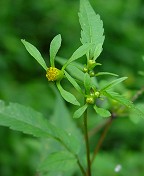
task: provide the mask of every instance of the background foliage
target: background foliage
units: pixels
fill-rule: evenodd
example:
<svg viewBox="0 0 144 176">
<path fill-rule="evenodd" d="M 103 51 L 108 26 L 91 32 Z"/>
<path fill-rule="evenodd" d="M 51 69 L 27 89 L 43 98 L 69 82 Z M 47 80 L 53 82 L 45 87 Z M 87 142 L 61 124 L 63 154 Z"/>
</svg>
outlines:
<svg viewBox="0 0 144 176">
<path fill-rule="evenodd" d="M 73 0 L 45 0 L 37 1 L 31 0 L 27 1 L 21 0 L 1 0 L 0 3 L 1 8 L 0 15 L 0 99 L 7 101 L 17 102 L 33 108 L 41 112 L 48 118 L 53 117 L 53 111 L 57 98 L 51 85 L 47 84 L 43 70 L 29 55 L 21 43 L 20 38 L 26 39 L 35 45 L 41 52 L 48 64 L 49 44 L 53 37 L 59 33 L 62 34 L 62 46 L 58 55 L 65 57 L 70 57 L 72 53 L 80 44 L 80 27 L 78 20 L 79 1 Z M 139 70 L 144 70 L 144 63 L 141 58 L 144 53 L 144 22 L 144 2 L 140 0 L 126 0 L 128 1 L 114 0 L 105 1 L 97 0 L 90 0 L 91 3 L 97 13 L 99 13 L 104 23 L 105 35 L 104 49 L 99 59 L 102 64 L 101 71 L 107 71 L 129 77 L 125 84 L 117 88 L 121 92 L 125 91 L 126 95 L 130 98 L 134 95 L 137 90 L 144 86 L 143 78 L 138 73 Z M 143 166 L 144 160 L 142 156 L 144 152 L 144 133 L 143 128 L 144 122 L 140 119 L 131 116 L 131 118 L 126 117 L 115 120 L 110 130 L 100 153 L 96 161 L 99 161 L 97 166 L 99 175 L 104 176 L 105 174 L 114 175 L 118 175 L 113 172 L 116 164 L 122 164 L 122 169 L 119 175 L 126 176 L 130 173 L 132 176 L 137 175 L 142 176 L 144 171 Z M 0 175 L 7 176 L 16 175 L 20 176 L 29 175 L 35 175 L 35 169 L 38 164 L 42 141 L 20 133 L 12 131 L 4 127 L 0 127 L 0 150 Z M 92 128 L 103 120 L 99 118 L 96 120 L 93 113 L 91 113 L 89 127 Z M 92 150 L 98 139 L 98 136 L 91 139 Z M 141 104 L 144 100 L 144 94 L 137 99 L 136 103 Z M 68 105 L 69 109 L 73 111 L 72 106 Z"/>
</svg>

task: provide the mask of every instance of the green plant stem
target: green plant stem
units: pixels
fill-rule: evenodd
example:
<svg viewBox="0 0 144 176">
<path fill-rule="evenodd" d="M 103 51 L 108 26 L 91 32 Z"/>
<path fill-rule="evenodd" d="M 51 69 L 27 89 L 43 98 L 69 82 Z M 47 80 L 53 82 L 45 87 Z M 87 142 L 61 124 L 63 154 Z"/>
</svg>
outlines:
<svg viewBox="0 0 144 176">
<path fill-rule="evenodd" d="M 85 141 L 86 147 L 87 161 L 87 171 L 86 175 L 89 176 L 91 176 L 91 167 L 90 156 L 89 141 L 88 133 L 87 120 L 87 108 L 85 112 L 84 111 L 84 116 L 83 120 L 84 124 L 84 129 Z"/>
<path fill-rule="evenodd" d="M 132 100 L 133 102 L 137 100 L 144 92 L 144 86 L 139 90 L 138 90 L 136 94 L 132 97 Z"/>
<path fill-rule="evenodd" d="M 94 151 L 94 153 L 91 160 L 91 165 L 93 163 L 94 159 L 95 159 L 98 152 L 107 134 L 108 130 L 112 123 L 113 119 L 112 116 L 108 122 L 107 120 L 107 123 L 101 136 L 96 147 Z"/>
<path fill-rule="evenodd" d="M 83 175 L 84 176 L 86 175 L 86 173 L 78 158 L 77 156 L 77 162 L 80 169 Z"/>
</svg>

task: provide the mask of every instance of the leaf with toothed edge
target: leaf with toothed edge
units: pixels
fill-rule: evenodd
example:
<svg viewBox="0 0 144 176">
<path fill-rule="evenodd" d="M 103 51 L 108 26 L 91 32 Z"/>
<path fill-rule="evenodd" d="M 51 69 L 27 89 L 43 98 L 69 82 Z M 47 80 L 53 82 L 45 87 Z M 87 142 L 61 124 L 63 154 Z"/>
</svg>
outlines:
<svg viewBox="0 0 144 176">
<path fill-rule="evenodd" d="M 98 57 L 100 53 L 102 50 L 102 46 L 104 41 L 104 37 L 103 32 L 104 34 L 103 24 L 102 20 L 101 20 L 99 15 L 95 13 L 95 12 L 90 4 L 88 0 L 80 0 L 80 6 L 79 19 L 82 30 L 81 31 L 81 40 L 82 44 L 88 43 L 92 43 L 93 45 L 91 49 L 90 55 L 90 59 L 94 58 L 95 59 L 94 57 Z"/>
<path fill-rule="evenodd" d="M 47 138 L 51 138 L 57 141 L 63 146 L 65 147 L 65 149 L 72 153 L 76 154 L 78 153 L 80 148 L 78 147 L 72 147 L 79 145 L 79 141 L 74 139 L 76 138 L 71 134 L 70 136 L 65 130 L 58 128 L 45 119 L 41 113 L 37 112 L 31 108 L 15 103 L 9 103 L 9 105 L 6 105 L 4 101 L 0 100 L 0 125 L 8 127 L 14 130 L 22 132 L 26 134 L 30 134 L 36 137 Z"/>
</svg>

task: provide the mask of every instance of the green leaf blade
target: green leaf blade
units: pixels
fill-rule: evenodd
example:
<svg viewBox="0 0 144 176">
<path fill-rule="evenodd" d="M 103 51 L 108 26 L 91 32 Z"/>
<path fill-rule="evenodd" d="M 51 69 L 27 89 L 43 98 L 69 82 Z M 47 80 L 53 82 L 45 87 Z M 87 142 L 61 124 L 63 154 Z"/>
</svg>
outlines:
<svg viewBox="0 0 144 176">
<path fill-rule="evenodd" d="M 104 31 L 103 26 L 103 22 L 101 20 L 99 15 L 97 15 L 91 6 L 88 0 L 81 0 L 80 3 L 80 8 L 79 19 L 82 30 L 81 33 L 81 40 L 82 44 L 87 43 L 93 43 L 94 45 L 91 50 L 91 57 L 93 57 L 100 54 L 101 50 L 97 55 L 95 51 L 97 46 L 99 45 L 103 46 L 102 45 L 104 41 L 104 37 L 103 35 Z"/>
<path fill-rule="evenodd" d="M 74 78 L 72 78 L 65 70 L 64 72 L 66 77 L 69 81 L 75 88 L 79 93 L 83 94 L 83 93 L 80 87 L 77 83 Z"/>
<path fill-rule="evenodd" d="M 136 114 L 140 117 L 144 118 L 144 113 L 138 108 L 134 105 L 132 101 L 129 100 L 123 96 L 115 92 L 105 91 L 104 94 L 106 96 L 109 98 L 113 99 L 120 103 L 128 108 L 133 110 L 133 112 L 134 110 Z"/>
<path fill-rule="evenodd" d="M 55 67 L 54 60 L 59 49 L 61 45 L 61 39 L 62 41 L 61 36 L 59 33 L 57 36 L 55 36 L 51 42 L 50 47 L 50 63 L 52 67 Z"/>
<path fill-rule="evenodd" d="M 117 78 L 118 75 L 113 73 L 107 72 L 99 72 L 94 76 L 98 76 L 107 75 L 116 76 Z"/>
<path fill-rule="evenodd" d="M 107 91 L 105 91 L 104 94 L 106 96 L 109 98 L 113 99 L 117 101 L 125 106 L 129 108 L 135 108 L 135 107 L 132 101 L 131 101 L 127 99 L 123 96 L 115 92 Z"/>
<path fill-rule="evenodd" d="M 26 107 L 23 106 L 16 103 L 11 103 L 7 106 L 3 106 L 3 108 L 0 107 L 0 125 L 6 126 L 9 127 L 14 130 L 20 131 L 27 134 L 31 134 L 35 136 L 36 137 L 50 137 L 52 136 L 51 125 L 47 123 L 45 119 L 43 118 L 41 114 L 37 112 L 30 108 Z M 3 102 L 2 100 L 1 102 Z"/>
<path fill-rule="evenodd" d="M 119 78 L 115 80 L 112 81 L 104 86 L 101 90 L 101 91 L 105 91 L 113 87 L 118 84 L 127 79 L 127 77 L 123 77 Z"/>
<path fill-rule="evenodd" d="M 8 127 L 14 130 L 20 131 L 21 132 L 32 135 L 36 137 L 49 138 L 51 138 L 57 141 L 63 146 L 70 152 L 73 154 L 78 154 L 80 147 L 72 147 L 75 146 L 79 146 L 79 141 L 71 134 L 66 133 L 66 131 L 62 129 L 60 129 L 56 127 L 43 118 L 42 114 L 37 112 L 31 108 L 15 103 L 10 103 L 7 107 L 3 101 L 0 101 L 0 125 Z"/>
<path fill-rule="evenodd" d="M 56 171 L 54 170 L 61 171 L 66 171 L 73 168 L 76 164 L 77 161 L 75 157 L 70 152 L 64 151 L 60 151 L 58 152 L 52 153 L 48 155 L 41 164 L 39 168 L 39 170 L 43 172 L 48 171 Z"/>
<path fill-rule="evenodd" d="M 80 104 L 77 100 L 74 95 L 68 92 L 61 87 L 60 82 L 58 82 L 56 83 L 59 90 L 63 98 L 68 102 L 75 105 L 79 106 Z"/>
<path fill-rule="evenodd" d="M 88 106 L 86 103 L 85 105 L 81 107 L 77 110 L 75 112 L 73 116 L 73 118 L 80 118 L 78 117 L 82 116 L 83 112 L 84 113 Z"/>
<path fill-rule="evenodd" d="M 24 45 L 26 49 L 32 57 L 34 57 L 39 64 L 46 70 L 47 70 L 47 66 L 42 56 L 41 55 L 41 54 L 36 47 L 31 44 L 28 42 L 22 39 L 21 41 Z"/>
<path fill-rule="evenodd" d="M 106 118 L 111 116 L 111 113 L 107 110 L 103 108 L 100 108 L 95 105 L 94 108 L 94 109 L 96 112 L 96 113 L 105 118 Z"/>
<path fill-rule="evenodd" d="M 72 62 L 80 58 L 84 55 L 87 54 L 87 53 L 89 50 L 91 46 L 91 44 L 87 43 L 85 44 L 84 44 L 77 49 L 72 55 L 68 61 L 66 62 L 62 68 L 63 69 L 64 69 Z"/>
</svg>

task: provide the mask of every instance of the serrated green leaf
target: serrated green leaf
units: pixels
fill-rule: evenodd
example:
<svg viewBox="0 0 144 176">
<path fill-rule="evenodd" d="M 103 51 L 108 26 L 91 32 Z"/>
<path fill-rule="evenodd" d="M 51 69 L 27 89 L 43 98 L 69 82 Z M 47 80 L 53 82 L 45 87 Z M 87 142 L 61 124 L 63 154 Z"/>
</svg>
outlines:
<svg viewBox="0 0 144 176">
<path fill-rule="evenodd" d="M 97 15 L 91 6 L 88 0 L 80 0 L 80 8 L 79 19 L 82 30 L 81 33 L 81 40 L 82 44 L 89 43 L 93 43 L 94 45 L 92 47 L 90 54 L 90 59 L 94 58 L 94 55 L 96 55 L 95 51 L 97 46 L 99 45 L 103 46 L 102 45 L 104 41 L 104 37 L 103 35 L 104 31 L 103 26 L 103 22 L 101 20 L 99 15 Z"/>
<path fill-rule="evenodd" d="M 55 67 L 54 60 L 59 49 L 61 45 L 61 35 L 60 34 L 56 36 L 55 36 L 53 40 L 51 41 L 50 48 L 50 63 L 52 67 Z"/>
<path fill-rule="evenodd" d="M 39 169 L 37 169 L 43 172 L 48 171 L 53 171 L 57 170 L 58 171 L 65 171 L 71 169 L 75 166 L 77 161 L 74 155 L 73 156 L 70 152 L 64 151 L 60 151 L 58 152 L 52 153 L 48 155 L 40 165 Z"/>
<path fill-rule="evenodd" d="M 88 52 L 91 46 L 91 44 L 87 43 L 85 44 L 84 44 L 77 49 L 70 58 L 63 66 L 62 69 L 64 69 L 72 62 L 78 59 L 84 55 Z"/>
<path fill-rule="evenodd" d="M 88 106 L 86 103 L 85 105 L 81 107 L 77 110 L 75 112 L 73 116 L 73 118 L 80 118 L 78 117 L 82 116 L 83 112 L 84 113 Z"/>
<path fill-rule="evenodd" d="M 41 54 L 36 47 L 31 44 L 28 42 L 22 39 L 21 41 L 24 45 L 26 49 L 29 53 L 30 55 L 34 57 L 41 66 L 46 70 L 47 70 L 47 66 L 42 56 L 41 55 Z"/>
<path fill-rule="evenodd" d="M 123 78 L 119 78 L 117 79 L 112 81 L 104 86 L 101 90 L 102 91 L 108 90 L 109 89 L 123 81 L 127 79 L 127 77 L 121 77 Z"/>
<path fill-rule="evenodd" d="M 75 88 L 76 90 L 82 94 L 83 94 L 82 90 L 78 84 L 75 80 L 75 79 L 70 76 L 65 70 L 64 72 L 66 77 L 69 81 Z"/>
<path fill-rule="evenodd" d="M 114 76 L 118 76 L 118 75 L 113 73 L 107 72 L 99 72 L 96 74 L 94 75 L 96 76 L 109 75 Z"/>
<path fill-rule="evenodd" d="M 84 80 L 84 86 L 86 90 L 86 94 L 90 94 L 90 90 L 92 87 L 92 83 L 90 75 L 87 73 L 85 73 Z"/>
<path fill-rule="evenodd" d="M 97 114 L 99 114 L 101 116 L 107 118 L 105 117 L 110 117 L 111 115 L 111 113 L 107 110 L 103 108 L 100 108 L 95 105 L 94 104 L 94 108 Z"/>
<path fill-rule="evenodd" d="M 36 137 L 49 138 L 55 139 L 56 140 L 61 144 L 70 152 L 76 154 L 79 152 L 79 148 L 73 148 L 71 144 L 74 143 L 74 138 L 72 134 L 70 135 L 66 133 L 63 129 L 60 129 L 56 127 L 43 118 L 42 114 L 37 112 L 34 110 L 28 107 L 26 107 L 16 103 L 10 103 L 7 107 L 3 101 L 0 101 L 0 125 L 9 127 L 10 128 L 14 130 L 20 131 L 27 134 L 30 134 Z M 76 139 L 75 141 L 75 145 L 79 145 L 79 144 Z"/>
<path fill-rule="evenodd" d="M 79 106 L 80 104 L 77 100 L 74 95 L 69 92 L 68 92 L 61 87 L 60 82 L 55 83 L 57 84 L 58 90 L 59 90 L 62 97 L 68 102 L 75 105 Z"/>
<path fill-rule="evenodd" d="M 101 43 L 97 45 L 94 52 L 94 56 L 93 60 L 96 60 L 99 56 L 101 53 L 103 49 L 102 48 L 102 44 Z"/>
</svg>

